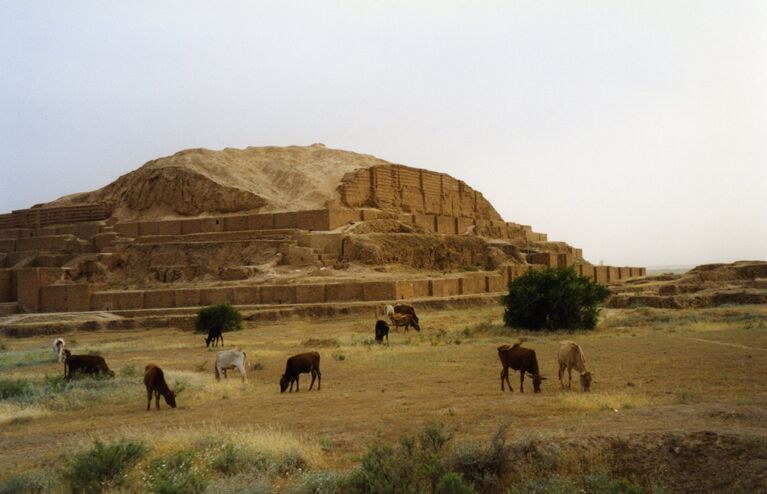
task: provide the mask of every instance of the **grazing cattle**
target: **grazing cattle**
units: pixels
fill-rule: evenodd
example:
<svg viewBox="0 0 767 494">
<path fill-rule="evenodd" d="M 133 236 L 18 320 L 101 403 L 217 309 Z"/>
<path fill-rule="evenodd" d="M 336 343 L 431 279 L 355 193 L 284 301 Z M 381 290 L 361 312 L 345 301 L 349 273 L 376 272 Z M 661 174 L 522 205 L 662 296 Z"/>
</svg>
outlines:
<svg viewBox="0 0 767 494">
<path fill-rule="evenodd" d="M 577 343 L 570 341 L 562 341 L 560 345 L 558 353 L 559 375 L 560 385 L 564 388 L 562 377 L 565 369 L 567 369 L 569 380 L 567 389 L 571 389 L 572 377 L 572 369 L 578 370 L 580 376 L 580 382 L 582 391 L 586 392 L 590 391 L 590 385 L 592 381 L 592 374 L 586 369 L 585 362 L 585 357 L 581 348 Z"/>
<path fill-rule="evenodd" d="M 54 354 L 57 358 L 58 362 L 60 363 L 64 362 L 66 345 L 63 338 L 56 338 L 53 342 L 52 346 Z"/>
<path fill-rule="evenodd" d="M 389 315 L 389 317 L 391 322 L 394 327 L 404 327 L 407 332 L 410 326 L 419 331 L 421 330 L 416 317 L 410 314 L 403 314 L 393 313 Z"/>
<path fill-rule="evenodd" d="M 145 368 L 144 382 L 147 392 L 147 410 L 149 412 L 153 394 L 156 402 L 156 408 L 160 410 L 159 398 L 161 394 L 164 398 L 166 403 L 172 408 L 176 408 L 175 392 L 171 391 L 166 382 L 161 368 L 153 364 L 148 364 Z"/>
<path fill-rule="evenodd" d="M 415 312 L 415 310 L 412 306 L 405 304 L 399 304 L 394 306 L 390 305 L 383 305 L 383 314 L 391 319 L 393 315 L 410 315 L 410 323 L 416 330 L 420 331 L 419 320 Z"/>
<path fill-rule="evenodd" d="M 302 373 L 311 373 L 312 379 L 309 390 L 311 390 L 316 378 L 318 383 L 318 392 L 320 389 L 321 383 L 320 360 L 320 355 L 316 352 L 309 352 L 292 356 L 287 360 L 286 369 L 280 380 L 280 388 L 282 394 L 290 386 L 289 392 L 292 392 L 294 381 L 296 385 L 296 391 L 299 392 L 299 375 Z"/>
<path fill-rule="evenodd" d="M 222 346 L 224 345 L 224 341 L 221 328 L 220 327 L 210 328 L 207 338 L 205 338 L 206 347 L 210 347 L 212 342 L 214 347 L 218 345 L 219 339 Z"/>
<path fill-rule="evenodd" d="M 382 343 L 385 336 L 388 345 L 388 341 L 389 325 L 385 321 L 381 320 L 377 320 L 375 327 L 375 339 L 377 343 Z"/>
<path fill-rule="evenodd" d="M 79 371 L 85 374 L 105 374 L 114 377 L 114 372 L 109 369 L 105 361 L 102 357 L 94 355 L 72 355 L 70 351 L 66 349 L 64 351 L 65 356 L 64 365 L 64 377 L 70 380 L 76 372 Z"/>
<path fill-rule="evenodd" d="M 504 389 L 504 380 L 508 384 L 510 391 L 513 391 L 508 375 L 509 373 L 509 368 L 520 371 L 520 392 L 524 391 L 523 386 L 524 378 L 526 371 L 533 379 L 534 392 L 539 393 L 541 381 L 547 379 L 540 375 L 539 368 L 535 352 L 534 350 L 522 347 L 518 342 L 512 346 L 504 345 L 498 347 L 498 354 L 503 367 L 501 374 L 501 380 L 502 392 Z"/>
<path fill-rule="evenodd" d="M 227 375 L 226 371 L 232 369 L 238 369 L 244 383 L 246 380 L 246 371 L 245 369 L 246 353 L 237 349 L 218 352 L 217 354 L 215 366 L 215 372 L 216 380 L 220 380 L 221 372 L 227 379 Z"/>
</svg>

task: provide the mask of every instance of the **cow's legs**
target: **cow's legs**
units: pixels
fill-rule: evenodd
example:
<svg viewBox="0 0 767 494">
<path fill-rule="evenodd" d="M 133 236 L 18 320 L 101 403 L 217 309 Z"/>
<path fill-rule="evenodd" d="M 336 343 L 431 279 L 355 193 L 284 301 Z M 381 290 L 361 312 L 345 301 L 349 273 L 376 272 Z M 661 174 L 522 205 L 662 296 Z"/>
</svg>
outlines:
<svg viewBox="0 0 767 494">
<path fill-rule="evenodd" d="M 244 366 L 240 365 L 239 367 L 238 365 L 238 369 L 241 374 L 241 377 L 243 384 L 246 380 L 246 372 Z"/>
<path fill-rule="evenodd" d="M 570 366 L 567 367 L 569 381 L 568 382 L 568 389 L 571 390 L 572 378 L 572 367 Z"/>
<path fill-rule="evenodd" d="M 564 386 L 562 378 L 563 378 L 564 368 L 565 366 L 562 365 L 562 363 L 559 363 L 558 375 L 560 383 L 562 389 L 564 389 Z"/>
<path fill-rule="evenodd" d="M 160 394 L 159 390 L 155 390 L 155 395 L 156 407 L 159 411 L 160 407 Z"/>
<path fill-rule="evenodd" d="M 309 390 L 312 390 L 316 377 L 316 372 L 313 368 L 310 372 L 311 376 L 311 381 Z"/>
<path fill-rule="evenodd" d="M 504 367 L 501 373 L 501 381 L 502 391 L 504 391 L 504 379 L 508 385 L 510 392 L 514 392 L 511 384 L 509 380 L 509 371 L 508 367 Z"/>
<path fill-rule="evenodd" d="M 524 392 L 523 384 L 524 380 L 524 371 L 520 371 L 520 392 Z"/>
<path fill-rule="evenodd" d="M 147 406 L 146 410 L 149 411 L 151 407 L 152 393 L 151 389 L 149 388 L 147 388 Z"/>
</svg>

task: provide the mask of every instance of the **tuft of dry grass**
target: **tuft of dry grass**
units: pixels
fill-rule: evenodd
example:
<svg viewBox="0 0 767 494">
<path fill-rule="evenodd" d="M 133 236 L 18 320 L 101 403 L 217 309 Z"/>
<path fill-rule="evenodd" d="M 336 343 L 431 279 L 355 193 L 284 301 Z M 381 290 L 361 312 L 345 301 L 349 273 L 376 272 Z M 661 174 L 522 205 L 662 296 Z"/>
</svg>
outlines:
<svg viewBox="0 0 767 494">
<path fill-rule="evenodd" d="M 44 407 L 33 405 L 28 405 L 16 403 L 0 403 L 0 425 L 11 424 L 9 425 L 30 421 L 35 419 L 52 415 L 52 411 Z"/>
</svg>

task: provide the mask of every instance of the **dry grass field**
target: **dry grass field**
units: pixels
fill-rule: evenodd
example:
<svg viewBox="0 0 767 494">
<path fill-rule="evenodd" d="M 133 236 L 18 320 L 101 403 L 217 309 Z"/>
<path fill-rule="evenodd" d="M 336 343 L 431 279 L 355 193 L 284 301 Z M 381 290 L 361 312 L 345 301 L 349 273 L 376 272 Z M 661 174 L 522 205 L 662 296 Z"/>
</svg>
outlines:
<svg viewBox="0 0 767 494">
<path fill-rule="evenodd" d="M 50 336 L 1 340 L 0 367 L 4 383 L 21 382 L 27 389 L 0 401 L 0 480 L 26 472 L 58 471 L 72 453 L 90 447 L 96 438 L 108 443 L 128 438 L 148 445 L 152 459 L 186 448 L 203 448 L 207 441 L 226 441 L 279 457 L 299 455 L 301 471 L 350 470 L 374 439 L 392 442 L 404 434 L 416 434 L 427 424 L 443 424 L 455 433 L 455 441 L 487 442 L 501 424 L 508 423 L 508 442 L 545 441 L 583 449 L 600 441 L 616 440 L 641 448 L 651 448 L 673 437 L 700 445 L 697 434 L 715 435 L 712 455 L 729 452 L 734 437 L 767 445 L 767 306 L 758 306 L 676 311 L 656 309 L 604 310 L 597 330 L 579 333 L 529 333 L 501 328 L 502 308 L 486 307 L 421 313 L 423 332 L 392 332 L 389 346 L 372 342 L 374 319 L 353 316 L 321 320 L 290 320 L 246 325 L 245 330 L 225 334 L 226 348 L 241 347 L 248 356 L 248 381 L 242 384 L 236 371 L 218 383 L 213 376 L 214 349 L 206 349 L 201 335 L 169 329 L 81 332 L 63 335 L 74 354 L 95 352 L 103 356 L 118 376 L 113 380 L 80 379 L 68 386 L 61 382 L 62 366 L 54 360 Z M 526 378 L 524 393 L 520 393 L 518 372 L 511 379 L 515 392 L 501 393 L 496 346 L 521 340 L 536 351 L 545 380 L 540 394 L 532 394 L 532 382 Z M 590 393 L 562 390 L 557 379 L 556 348 L 561 339 L 575 339 L 583 348 L 595 380 Z M 309 375 L 302 375 L 300 392 L 280 394 L 278 382 L 288 355 L 315 349 L 321 353 L 322 390 L 308 392 Z M 147 411 L 142 369 L 149 363 L 161 365 L 171 386 L 179 390 L 178 408 Z M 727 457 L 711 458 L 711 464 L 689 466 L 709 469 L 713 477 L 743 463 L 742 455 L 751 456 L 749 465 L 764 471 L 767 459 L 736 448 L 732 465 Z M 632 472 L 638 478 L 659 471 L 661 476 L 644 482 L 684 493 L 697 487 L 673 478 L 660 463 Z M 142 488 L 129 483 L 128 492 L 142 492 Z M 280 488 L 291 479 L 272 480 Z M 620 470 L 632 475 L 631 464 Z M 751 470 L 739 470 L 739 475 L 752 475 Z M 757 486 L 765 479 L 750 479 Z"/>
</svg>

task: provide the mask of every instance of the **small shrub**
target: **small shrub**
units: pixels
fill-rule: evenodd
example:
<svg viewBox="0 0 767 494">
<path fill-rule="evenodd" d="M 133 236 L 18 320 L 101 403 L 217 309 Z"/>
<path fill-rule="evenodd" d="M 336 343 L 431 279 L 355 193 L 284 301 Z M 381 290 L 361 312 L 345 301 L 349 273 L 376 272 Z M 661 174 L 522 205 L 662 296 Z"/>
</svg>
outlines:
<svg viewBox="0 0 767 494">
<path fill-rule="evenodd" d="M 476 492 L 473 486 L 465 482 L 460 474 L 453 472 L 448 472 L 440 478 L 436 485 L 435 494 L 473 494 Z"/>
<path fill-rule="evenodd" d="M 586 492 L 590 494 L 640 494 L 644 492 L 642 488 L 624 479 L 614 479 L 601 475 L 589 475 L 578 477 L 569 477 L 557 475 L 545 476 L 510 487 L 509 494 L 569 494 L 575 492 Z"/>
<path fill-rule="evenodd" d="M 0 494 L 44 494 L 52 491 L 52 487 L 50 480 L 41 475 L 25 473 L 0 481 Z"/>
<path fill-rule="evenodd" d="M 96 439 L 92 448 L 76 455 L 64 470 L 64 477 L 68 482 L 73 493 L 81 493 L 86 494 L 102 492 L 105 488 L 119 486 L 122 482 L 124 474 L 146 454 L 147 448 L 142 443 L 124 440 L 113 444 L 106 445 Z"/>
<path fill-rule="evenodd" d="M 347 359 L 346 355 L 341 352 L 337 351 L 336 351 L 332 353 L 332 358 L 337 361 L 343 361 Z"/>
<path fill-rule="evenodd" d="M 272 457 L 266 454 L 253 452 L 231 444 L 225 444 L 215 452 L 209 464 L 211 469 L 223 475 L 228 476 L 246 472 L 252 472 L 267 473 L 273 470 L 276 463 Z"/>
<path fill-rule="evenodd" d="M 502 299 L 505 307 L 504 321 L 507 326 L 520 327 L 533 330 L 550 329 L 592 329 L 596 326 L 599 309 L 597 305 L 606 299 L 610 292 L 604 285 L 598 284 L 586 277 L 578 276 L 572 268 L 563 268 L 553 269 L 549 268 L 544 270 L 531 270 L 509 283 L 509 293 Z"/>
<path fill-rule="evenodd" d="M 458 446 L 444 461 L 447 467 L 451 471 L 459 473 L 482 492 L 500 492 L 502 481 L 510 469 L 512 452 L 510 447 L 506 445 L 505 438 L 508 424 L 503 424 L 494 435 L 489 446 L 482 446 L 471 443 L 465 443 Z"/>
<path fill-rule="evenodd" d="M 27 398 L 35 393 L 35 388 L 30 381 L 23 379 L 0 379 L 0 400 Z"/>
<path fill-rule="evenodd" d="M 242 315 L 236 308 L 227 303 L 206 307 L 198 311 L 195 321 L 195 330 L 199 333 L 203 333 L 207 334 L 211 329 L 220 328 L 224 332 L 238 330 L 242 329 Z"/>
<path fill-rule="evenodd" d="M 297 452 L 289 452 L 284 454 L 277 466 L 278 473 L 283 476 L 289 476 L 306 470 L 308 465 L 305 459 Z"/>
<path fill-rule="evenodd" d="M 214 480 L 209 482 L 204 490 L 204 494 L 269 494 L 273 492 L 271 485 L 263 479 L 252 473 L 242 473 L 227 478 Z"/>
<path fill-rule="evenodd" d="M 288 487 L 285 491 L 289 494 L 336 494 L 342 492 L 346 478 L 343 474 L 333 471 L 320 471 L 316 472 L 310 472 L 303 475 L 298 482 Z"/>
<path fill-rule="evenodd" d="M 200 494 L 204 492 L 206 485 L 206 480 L 194 463 L 194 453 L 186 450 L 181 450 L 166 458 L 159 458 L 152 461 L 149 467 L 149 471 L 145 478 L 145 483 L 150 492 L 157 494 Z"/>
</svg>

